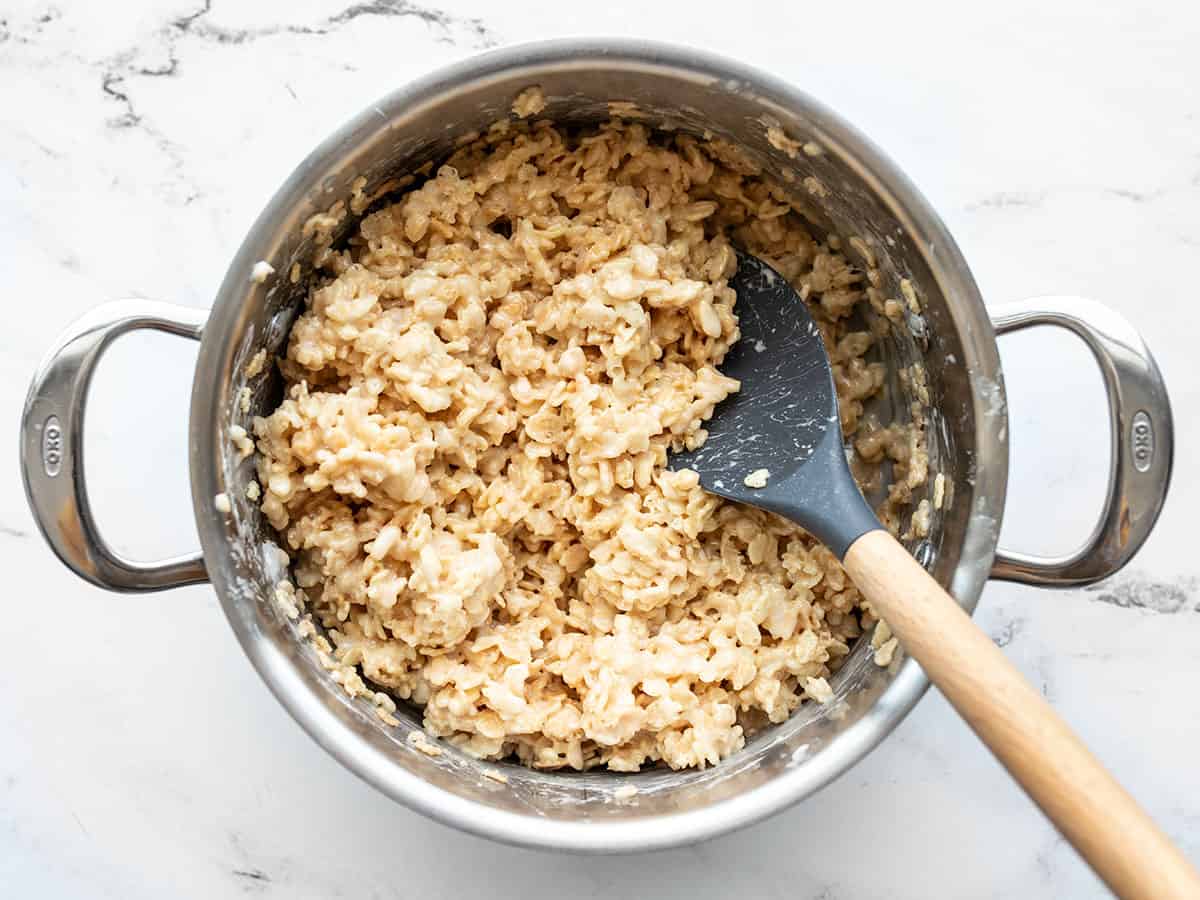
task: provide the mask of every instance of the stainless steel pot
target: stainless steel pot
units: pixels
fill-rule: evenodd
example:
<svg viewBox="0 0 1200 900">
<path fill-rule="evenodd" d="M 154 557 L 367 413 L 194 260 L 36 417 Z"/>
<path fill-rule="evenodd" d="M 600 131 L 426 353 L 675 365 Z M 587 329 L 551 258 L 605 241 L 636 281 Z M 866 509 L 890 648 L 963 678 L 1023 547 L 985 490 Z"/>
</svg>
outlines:
<svg viewBox="0 0 1200 900">
<path fill-rule="evenodd" d="M 404 742 L 420 719 L 409 712 L 398 727 L 386 727 L 365 702 L 351 700 L 335 685 L 270 597 L 283 570 L 272 533 L 243 493 L 253 468 L 230 447 L 229 428 L 273 407 L 281 390 L 272 375 L 248 380 L 245 364 L 258 350 L 278 351 L 302 299 L 313 241 L 309 218 L 350 196 L 355 179 L 365 177 L 367 193 L 392 174 L 444 156 L 459 138 L 506 116 L 517 92 L 538 83 L 549 101 L 544 115 L 578 123 L 607 117 L 609 101 L 626 101 L 653 124 L 708 132 L 734 141 L 782 182 L 796 184 L 816 228 L 862 238 L 879 258 L 886 294 L 899 297 L 899 279 L 909 278 L 923 302 L 922 312 L 883 344 L 892 377 L 884 411 L 904 413 L 910 397 L 897 371 L 918 360 L 927 370 L 931 395 L 929 435 L 933 469 L 948 478 L 947 502 L 927 539 L 910 548 L 970 611 L 989 576 L 1051 586 L 1086 584 L 1114 573 L 1131 558 L 1153 527 L 1169 483 L 1173 427 L 1164 386 L 1148 349 L 1127 322 L 1095 303 L 1077 298 L 1043 298 L 987 312 L 964 260 L 938 217 L 906 178 L 865 138 L 810 97 L 757 71 L 695 51 L 631 41 L 566 41 L 507 48 L 463 62 L 392 94 L 340 129 L 301 164 L 258 218 L 230 267 L 210 314 L 140 299 L 111 302 L 73 325 L 34 377 L 22 420 L 21 459 L 29 502 L 46 539 L 65 564 L 91 583 L 114 591 L 145 591 L 210 580 L 244 650 L 279 700 L 309 733 L 347 767 L 393 798 L 446 823 L 513 844 L 598 852 L 646 850 L 701 840 L 755 821 L 810 795 L 859 760 L 899 723 L 928 685 L 911 660 L 878 669 L 862 641 L 834 680 L 837 703 L 804 705 L 788 722 L 757 735 L 736 755 L 705 771 L 649 771 L 635 775 L 550 773 L 473 760 L 448 747 L 433 758 Z M 81 441 L 88 386 L 95 363 L 116 336 L 145 327 L 201 340 L 190 413 L 190 464 L 194 507 L 204 555 L 143 564 L 122 558 L 101 538 L 88 505 Z M 1064 326 L 1086 341 L 1100 366 L 1110 401 L 1113 463 L 1104 513 L 1084 548 L 1069 557 L 1049 559 L 996 550 L 1008 469 L 1006 402 L 996 344 L 998 334 L 1036 325 Z M 812 146 L 792 155 L 767 138 L 770 125 Z M 281 276 L 259 285 L 248 277 L 256 261 L 269 260 Z M 799 187 L 807 176 L 821 181 L 820 203 Z M 227 516 L 213 508 L 218 493 L 233 503 Z M 244 386 L 253 390 L 248 414 L 239 403 Z M 355 222 L 334 210 L 342 234 Z"/>
</svg>

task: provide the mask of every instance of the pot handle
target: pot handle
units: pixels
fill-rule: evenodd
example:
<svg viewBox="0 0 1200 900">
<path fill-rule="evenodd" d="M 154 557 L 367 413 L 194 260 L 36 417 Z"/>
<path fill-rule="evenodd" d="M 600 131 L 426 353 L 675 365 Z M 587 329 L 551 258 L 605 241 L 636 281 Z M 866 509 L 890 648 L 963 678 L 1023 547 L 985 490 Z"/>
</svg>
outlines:
<svg viewBox="0 0 1200 900">
<path fill-rule="evenodd" d="M 22 414 L 20 459 L 26 495 L 38 527 L 60 560 L 80 577 L 100 587 L 121 592 L 151 591 L 207 581 L 203 558 L 198 554 L 145 563 L 122 558 L 99 534 L 91 509 L 86 488 L 82 437 L 88 392 L 95 366 L 115 338 L 133 330 L 152 329 L 199 340 L 208 314 L 203 310 L 138 299 L 127 299 L 104 304 L 73 323 L 43 360 L 32 382 Z"/>
<path fill-rule="evenodd" d="M 1049 558 L 998 550 L 990 577 L 1050 587 L 1068 587 L 1093 583 L 1116 573 L 1134 556 L 1149 535 L 1162 508 L 1170 480 L 1173 452 L 1173 422 L 1165 384 L 1151 353 L 1139 334 L 1123 317 L 1099 303 L 1079 297 L 1051 296 L 1002 305 L 991 312 L 997 336 L 1042 324 L 1065 328 L 1081 338 L 1092 352 L 1100 368 L 1107 395 L 1111 426 L 1111 461 L 1107 494 L 1100 520 L 1083 547 L 1069 556 Z"/>
</svg>

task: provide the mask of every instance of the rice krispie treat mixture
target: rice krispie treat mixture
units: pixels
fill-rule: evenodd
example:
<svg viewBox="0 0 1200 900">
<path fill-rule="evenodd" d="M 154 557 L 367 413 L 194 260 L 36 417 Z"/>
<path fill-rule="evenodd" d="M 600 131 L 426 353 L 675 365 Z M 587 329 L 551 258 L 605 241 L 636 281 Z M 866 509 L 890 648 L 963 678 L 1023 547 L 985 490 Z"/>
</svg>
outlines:
<svg viewBox="0 0 1200 900">
<path fill-rule="evenodd" d="M 254 421 L 263 510 L 291 553 L 298 600 L 325 630 L 340 677 L 423 707 L 425 730 L 484 758 L 515 756 L 531 766 L 633 770 L 659 760 L 675 768 L 713 764 L 744 746 L 746 729 L 784 720 L 803 700 L 830 700 L 829 677 L 872 618 L 833 555 L 798 527 L 773 515 L 706 494 L 692 472 L 667 469 L 668 449 L 698 445 L 714 406 L 739 386 L 718 369 L 738 334 L 732 276 L 735 243 L 767 260 L 787 277 L 814 311 L 831 354 L 847 436 L 859 429 L 863 401 L 882 387 L 882 367 L 863 361 L 873 336 L 845 324 L 856 303 L 884 304 L 877 288 L 830 245 L 813 240 L 783 191 L 727 146 L 618 121 L 579 132 L 544 124 L 502 126 L 458 151 L 424 183 L 365 219 L 346 249 L 324 255 L 325 281 L 313 290 L 280 363 L 288 393 L 274 414 Z M 925 479 L 918 429 L 906 439 L 863 436 L 872 454 L 897 460 L 897 504 Z"/>
</svg>

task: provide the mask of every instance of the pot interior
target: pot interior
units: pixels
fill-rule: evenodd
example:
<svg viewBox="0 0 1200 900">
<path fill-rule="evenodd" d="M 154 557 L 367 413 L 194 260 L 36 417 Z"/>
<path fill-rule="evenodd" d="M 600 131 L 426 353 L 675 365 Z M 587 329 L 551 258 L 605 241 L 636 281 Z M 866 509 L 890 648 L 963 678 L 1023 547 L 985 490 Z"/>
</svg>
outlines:
<svg viewBox="0 0 1200 900">
<path fill-rule="evenodd" d="M 198 518 L 209 568 L 231 622 L 255 664 L 284 704 L 336 756 L 394 797 L 468 829 L 521 843 L 590 849 L 661 846 L 707 836 L 766 814 L 818 788 L 856 760 L 896 724 L 924 689 L 923 675 L 899 657 L 886 669 L 873 664 L 867 638 L 861 638 L 833 680 L 834 703 L 805 703 L 789 720 L 749 738 L 745 749 L 715 767 L 690 771 L 650 770 L 635 774 L 549 772 L 476 760 L 445 744 L 440 756 L 428 756 L 405 743 L 421 716 L 400 706 L 400 726 L 384 725 L 369 702 L 351 700 L 320 666 L 315 651 L 273 601 L 275 586 L 287 574 L 274 547 L 278 539 L 244 491 L 255 472 L 229 440 L 229 428 L 270 412 L 281 398 L 280 378 L 272 365 L 263 377 L 246 378 L 247 364 L 258 351 L 281 355 L 291 323 L 304 302 L 313 252 L 322 237 L 311 216 L 332 213 L 319 222 L 335 243 L 355 227 L 363 211 L 349 208 L 355 188 L 369 196 L 387 180 L 443 158 L 463 139 L 508 116 L 517 93 L 539 84 L 548 103 L 541 117 L 576 125 L 605 121 L 615 110 L 657 126 L 730 140 L 791 191 L 816 234 L 838 234 L 849 260 L 866 268 L 863 247 L 875 256 L 884 296 L 902 298 L 901 278 L 912 283 L 922 311 L 876 325 L 886 336 L 875 351 L 888 367 L 888 386 L 871 411 L 880 422 L 907 421 L 915 402 L 926 414 L 931 472 L 945 475 L 945 503 L 934 515 L 928 537 L 909 547 L 968 608 L 973 608 L 991 560 L 1003 497 L 1003 462 L 997 476 L 993 443 L 983 439 L 1003 417 L 1003 395 L 991 332 L 973 284 L 951 240 L 905 180 L 861 138 L 805 96 L 727 63 L 638 44 L 619 51 L 548 45 L 494 53 L 386 98 L 317 150 L 286 183 L 250 234 L 228 274 L 205 337 L 193 406 L 193 469 Z M 918 362 L 928 375 L 928 404 L 900 373 Z M 272 263 L 278 276 L 260 286 L 247 277 L 259 259 Z M 224 519 L 207 512 L 217 491 L 232 499 L 232 514 Z M 1001 418 L 982 419 L 979 398 L 989 390 Z M 242 388 L 250 388 L 249 406 L 242 409 Z M 802 149 L 779 140 L 777 128 Z"/>
</svg>

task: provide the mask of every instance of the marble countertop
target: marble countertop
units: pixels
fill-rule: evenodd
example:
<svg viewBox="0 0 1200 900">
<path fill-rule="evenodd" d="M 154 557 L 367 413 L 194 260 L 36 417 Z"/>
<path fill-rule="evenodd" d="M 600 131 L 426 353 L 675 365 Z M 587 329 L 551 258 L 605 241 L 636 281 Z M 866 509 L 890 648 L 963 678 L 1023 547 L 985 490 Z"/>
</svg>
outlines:
<svg viewBox="0 0 1200 900">
<path fill-rule="evenodd" d="M 490 45 L 584 32 L 682 41 L 743 59 L 802 86 L 860 126 L 912 175 L 954 232 L 990 303 L 1042 294 L 1085 294 L 1133 319 L 1154 349 L 1172 392 L 1177 428 L 1177 478 L 1157 531 L 1128 571 L 1089 590 L 1053 592 L 993 582 L 984 592 L 977 618 L 1194 860 L 1200 860 L 1200 651 L 1200 560 L 1193 543 L 1200 484 L 1186 468 L 1200 439 L 1200 389 L 1194 340 L 1200 321 L 1192 278 L 1200 263 L 1200 59 L 1195 51 L 1200 5 L 1023 1 L 967 6 L 947 0 L 843 4 L 774 3 L 704 12 L 697 2 L 571 4 L 538 0 L 312 0 L 308 2 L 8 0 L 0 15 L 0 294 L 8 311 L 0 339 L 2 416 L 13 425 L 36 361 L 67 322 L 105 299 L 137 295 L 206 307 L 248 225 L 286 174 L 331 129 L 391 87 Z M 1002 898 L 1103 896 L 1100 885 L 934 691 L 878 750 L 822 793 L 767 822 L 690 849 L 610 860 L 519 851 L 445 829 L 385 799 L 335 763 L 285 715 L 242 656 L 207 586 L 142 597 L 105 594 L 68 575 L 35 532 L 18 482 L 15 438 L 0 443 L 0 562 L 9 576 L 0 635 L 0 893 L 14 897 L 557 897 Z M 195 348 L 163 336 L 123 339 L 98 374 L 87 432 L 89 472 L 102 525 L 130 553 L 151 558 L 196 546 L 187 490 L 185 418 Z M 1065 551 L 1082 540 L 1099 508 L 1108 461 L 1101 383 L 1085 351 L 1065 337 L 1040 333 L 1002 341 L 1012 414 L 1012 481 L 1002 543 L 1034 552 Z"/>
</svg>

